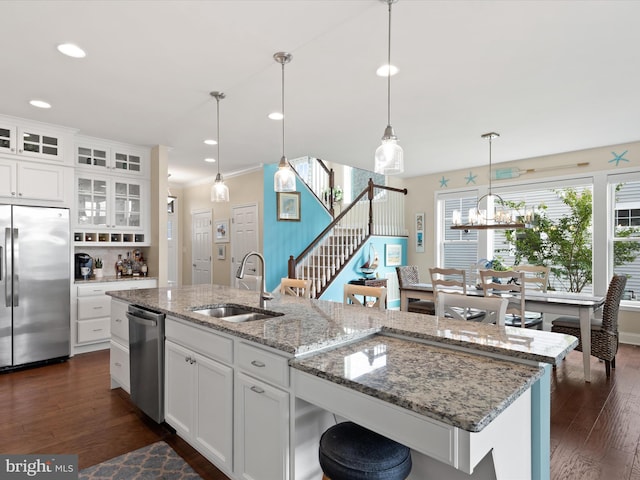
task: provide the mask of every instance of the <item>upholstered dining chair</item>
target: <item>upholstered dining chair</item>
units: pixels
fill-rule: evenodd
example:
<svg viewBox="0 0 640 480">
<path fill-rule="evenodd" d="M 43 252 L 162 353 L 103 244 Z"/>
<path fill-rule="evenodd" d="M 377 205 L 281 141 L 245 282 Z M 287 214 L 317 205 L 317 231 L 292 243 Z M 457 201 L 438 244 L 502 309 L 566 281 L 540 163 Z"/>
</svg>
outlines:
<svg viewBox="0 0 640 480">
<path fill-rule="evenodd" d="M 386 310 L 386 303 L 387 289 L 384 287 L 377 287 L 349 284 L 345 284 L 343 292 L 343 303 L 346 305 L 360 305 L 360 306 L 377 308 L 381 310 Z M 376 301 L 366 301 L 370 297 Z M 362 296 L 362 301 L 357 297 Z"/>
<path fill-rule="evenodd" d="M 452 318 L 462 320 L 471 320 L 466 312 L 482 311 L 483 313 L 481 320 L 484 323 L 494 323 L 498 325 L 504 325 L 508 299 L 496 296 L 488 297 L 469 296 L 452 293 L 441 292 L 437 294 L 436 309 L 436 315 L 441 317 L 446 315 Z"/>
<path fill-rule="evenodd" d="M 505 325 L 526 327 L 525 306 L 525 285 L 523 273 L 510 270 L 506 271 L 499 271 L 489 269 L 485 270 L 480 270 L 481 285 L 486 297 L 498 294 L 518 293 L 520 298 L 511 300 L 507 308 L 507 316 L 505 319 Z M 529 326 L 534 326 L 531 321 Z M 524 317 L 525 321 L 521 321 Z M 541 323 L 540 319 L 537 323 Z"/>
<path fill-rule="evenodd" d="M 406 286 L 413 284 L 420 283 L 418 267 L 414 265 L 410 265 L 406 266 L 400 266 L 396 267 L 396 272 L 398 279 L 398 284 L 400 289 Z M 409 312 L 419 313 L 433 315 L 435 314 L 435 304 L 433 301 L 425 300 L 409 299 L 408 308 Z"/>
<path fill-rule="evenodd" d="M 610 377 L 611 368 L 615 368 L 615 357 L 617 353 L 619 339 L 618 326 L 618 314 L 621 301 L 627 281 L 627 277 L 623 275 L 614 275 L 609 284 L 600 319 L 595 317 L 591 321 L 591 355 L 603 360 L 605 364 L 606 378 Z M 579 343 L 575 350 L 582 351 L 582 345 L 579 318 L 575 317 L 562 316 L 555 319 L 552 323 L 551 331 L 575 336 L 579 339 Z"/>
<path fill-rule="evenodd" d="M 297 296 L 309 299 L 311 294 L 311 279 L 298 279 L 282 278 L 280 286 L 280 293 L 283 295 Z"/>
</svg>

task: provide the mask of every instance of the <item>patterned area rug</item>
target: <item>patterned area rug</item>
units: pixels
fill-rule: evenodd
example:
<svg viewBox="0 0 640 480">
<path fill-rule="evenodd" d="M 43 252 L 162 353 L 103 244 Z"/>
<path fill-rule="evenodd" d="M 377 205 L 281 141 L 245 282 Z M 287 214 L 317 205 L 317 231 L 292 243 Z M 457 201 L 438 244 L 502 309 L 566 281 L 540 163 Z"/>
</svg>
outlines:
<svg viewBox="0 0 640 480">
<path fill-rule="evenodd" d="M 153 444 L 85 469 L 80 472 L 79 479 L 84 480 L 201 480 L 201 477 L 166 443 L 162 441 Z"/>
</svg>

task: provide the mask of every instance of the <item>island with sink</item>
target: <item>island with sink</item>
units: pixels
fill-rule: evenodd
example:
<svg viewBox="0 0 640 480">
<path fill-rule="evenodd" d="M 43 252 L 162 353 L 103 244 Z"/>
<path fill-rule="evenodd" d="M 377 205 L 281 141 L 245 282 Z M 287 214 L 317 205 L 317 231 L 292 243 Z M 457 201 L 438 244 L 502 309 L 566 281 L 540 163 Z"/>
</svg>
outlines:
<svg viewBox="0 0 640 480">
<path fill-rule="evenodd" d="M 132 303 L 165 314 L 165 420 L 181 436 L 232 479 L 309 479 L 322 477 L 317 452 L 320 435 L 331 425 L 346 418 L 411 447 L 414 468 L 409 479 L 435 478 L 444 479 L 470 478 L 541 479 L 549 478 L 549 430 L 550 368 L 578 344 L 575 337 L 547 332 L 452 320 L 412 313 L 347 306 L 340 303 L 278 295 L 261 306 L 257 293 L 218 285 L 201 285 L 111 292 L 114 316 Z M 125 385 L 112 375 L 112 387 Z"/>
</svg>

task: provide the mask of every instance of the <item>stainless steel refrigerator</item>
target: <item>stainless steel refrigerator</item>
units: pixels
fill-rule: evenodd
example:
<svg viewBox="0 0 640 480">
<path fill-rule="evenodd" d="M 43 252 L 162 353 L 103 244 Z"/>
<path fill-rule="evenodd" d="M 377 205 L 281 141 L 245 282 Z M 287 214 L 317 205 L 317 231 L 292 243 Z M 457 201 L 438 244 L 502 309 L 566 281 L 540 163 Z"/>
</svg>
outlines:
<svg viewBox="0 0 640 480">
<path fill-rule="evenodd" d="M 69 210 L 64 208 L 0 205 L 0 370 L 37 362 L 68 357 L 70 353 L 70 279 Z"/>
</svg>

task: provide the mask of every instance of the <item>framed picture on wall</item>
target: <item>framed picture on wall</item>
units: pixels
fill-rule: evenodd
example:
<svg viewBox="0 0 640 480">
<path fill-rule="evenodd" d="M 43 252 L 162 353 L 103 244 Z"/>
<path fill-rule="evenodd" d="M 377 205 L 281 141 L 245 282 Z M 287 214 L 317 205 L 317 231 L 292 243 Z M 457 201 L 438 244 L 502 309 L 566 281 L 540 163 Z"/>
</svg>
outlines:
<svg viewBox="0 0 640 480">
<path fill-rule="evenodd" d="M 300 221 L 300 192 L 277 192 L 277 221 Z"/>
<path fill-rule="evenodd" d="M 215 243 L 225 243 L 229 242 L 229 219 L 224 219 L 222 220 L 216 220 L 214 223 L 215 230 L 214 233 Z"/>
<path fill-rule="evenodd" d="M 425 251 L 424 240 L 424 229 L 425 213 L 416 213 L 415 218 L 415 238 L 416 252 L 420 253 Z"/>
<path fill-rule="evenodd" d="M 222 244 L 217 246 L 217 259 L 220 260 L 224 260 L 226 256 L 226 245 Z"/>
<path fill-rule="evenodd" d="M 386 244 L 385 247 L 385 266 L 400 266 L 402 263 L 402 245 L 398 244 Z"/>
</svg>

